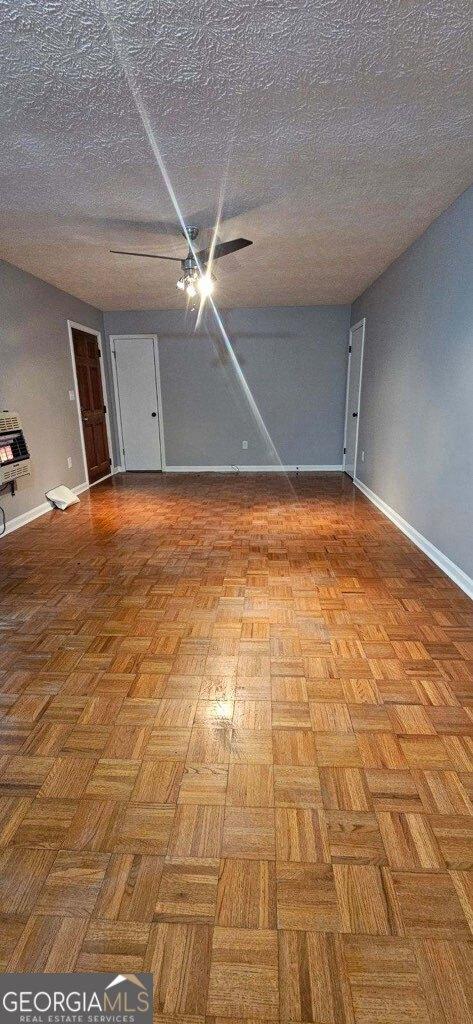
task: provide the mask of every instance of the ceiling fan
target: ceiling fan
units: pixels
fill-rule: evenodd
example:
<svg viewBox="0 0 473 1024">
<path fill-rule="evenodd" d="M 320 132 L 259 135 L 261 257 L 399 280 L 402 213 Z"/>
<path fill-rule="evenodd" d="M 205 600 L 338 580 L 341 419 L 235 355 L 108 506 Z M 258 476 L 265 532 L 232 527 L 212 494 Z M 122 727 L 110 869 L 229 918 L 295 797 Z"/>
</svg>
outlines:
<svg viewBox="0 0 473 1024">
<path fill-rule="evenodd" d="M 119 250 L 109 250 L 115 254 L 170 260 L 181 264 L 182 275 L 177 282 L 177 288 L 186 292 L 189 298 L 193 299 L 199 292 L 202 298 L 212 295 L 215 279 L 209 266 L 217 259 L 253 244 L 250 240 L 243 238 L 238 238 L 225 242 L 220 242 L 211 247 L 199 251 L 194 254 L 190 247 L 185 258 L 156 254 L 131 252 Z M 189 226 L 183 234 L 193 242 L 198 237 L 199 229 L 194 226 Z"/>
</svg>

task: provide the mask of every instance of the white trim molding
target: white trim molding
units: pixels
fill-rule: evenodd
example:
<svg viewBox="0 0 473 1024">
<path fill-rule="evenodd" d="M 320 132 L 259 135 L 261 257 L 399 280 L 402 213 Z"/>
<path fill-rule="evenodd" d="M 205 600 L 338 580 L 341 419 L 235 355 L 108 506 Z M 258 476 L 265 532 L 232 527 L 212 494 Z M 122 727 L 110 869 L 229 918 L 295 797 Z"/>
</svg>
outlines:
<svg viewBox="0 0 473 1024">
<path fill-rule="evenodd" d="M 28 524 L 43 515 L 54 510 L 51 503 L 47 501 L 7 521 L 5 532 L 0 535 L 0 540 L 5 536 Z M 78 495 L 110 478 L 116 472 L 122 471 L 119 469 L 114 469 L 111 473 L 90 484 L 87 480 L 71 488 L 74 493 Z"/>
<path fill-rule="evenodd" d="M 303 472 L 342 472 L 342 464 L 332 465 L 281 465 L 226 465 L 216 466 L 212 465 L 166 466 L 166 473 L 276 473 Z"/>
<path fill-rule="evenodd" d="M 473 600 L 473 579 L 413 527 L 382 499 L 359 479 L 355 477 L 354 484 L 365 496 L 375 506 L 434 563 L 469 597 Z"/>
</svg>

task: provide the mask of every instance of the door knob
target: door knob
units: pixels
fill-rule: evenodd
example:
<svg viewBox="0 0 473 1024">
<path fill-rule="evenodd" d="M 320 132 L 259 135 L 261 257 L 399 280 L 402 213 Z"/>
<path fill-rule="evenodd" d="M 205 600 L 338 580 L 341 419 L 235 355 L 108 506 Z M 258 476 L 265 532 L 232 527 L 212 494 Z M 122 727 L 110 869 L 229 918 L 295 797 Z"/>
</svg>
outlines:
<svg viewBox="0 0 473 1024">
<path fill-rule="evenodd" d="M 357 418 L 358 416 L 358 412 L 353 412 L 352 414 L 353 418 Z"/>
<path fill-rule="evenodd" d="M 157 414 L 156 412 L 152 412 L 151 416 L 154 418 L 155 418 Z"/>
</svg>

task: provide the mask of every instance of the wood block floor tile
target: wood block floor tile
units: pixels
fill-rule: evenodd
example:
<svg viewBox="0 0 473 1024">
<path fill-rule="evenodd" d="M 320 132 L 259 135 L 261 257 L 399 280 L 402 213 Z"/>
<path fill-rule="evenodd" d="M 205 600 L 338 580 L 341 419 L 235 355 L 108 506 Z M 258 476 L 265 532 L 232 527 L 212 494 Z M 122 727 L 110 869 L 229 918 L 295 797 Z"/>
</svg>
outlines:
<svg viewBox="0 0 473 1024">
<path fill-rule="evenodd" d="M 365 772 L 358 768 L 322 767 L 319 770 L 322 804 L 326 810 L 339 810 L 369 812 L 372 808 L 372 798 L 366 780 Z"/>
<path fill-rule="evenodd" d="M 0 914 L 0 970 L 3 974 L 7 969 L 7 966 L 14 951 L 18 945 L 25 928 L 26 920 L 24 915 Z"/>
<path fill-rule="evenodd" d="M 341 734 L 315 733 L 316 761 L 319 767 L 361 767 L 362 763 L 359 742 L 362 738 L 350 733 Z"/>
<path fill-rule="evenodd" d="M 18 755 L 8 759 L 2 769 L 0 783 L 0 796 L 36 796 L 54 765 L 55 758 Z"/>
<path fill-rule="evenodd" d="M 412 704 L 390 704 L 388 713 L 392 724 L 392 728 L 396 735 L 436 735 L 437 731 L 434 727 L 428 714 L 425 707 Z"/>
<path fill-rule="evenodd" d="M 277 878 L 277 908 L 278 928 L 307 931 L 336 932 L 340 931 L 341 921 L 339 911 L 339 907 L 331 865 L 287 863 L 278 862 L 276 866 Z"/>
<path fill-rule="evenodd" d="M 274 789 L 275 805 L 281 807 L 307 807 L 320 808 L 322 804 L 321 784 L 319 770 L 315 767 L 275 765 L 273 770 L 274 776 Z"/>
<path fill-rule="evenodd" d="M 118 852 L 159 856 L 166 853 L 169 845 L 174 818 L 174 807 L 170 805 L 163 805 L 131 803 L 122 805 L 111 830 L 107 830 L 107 834 L 102 847 L 111 853 Z"/>
<path fill-rule="evenodd" d="M 365 773 L 366 782 L 372 798 L 373 807 L 376 811 L 393 812 L 421 812 L 425 809 L 416 783 L 416 779 L 412 773 L 406 770 L 368 769 Z"/>
<path fill-rule="evenodd" d="M 333 935 L 314 932 L 294 931 L 281 931 L 279 935 L 279 965 L 282 1021 L 326 1022 L 326 1024 L 354 1024 L 351 994 L 346 971 L 340 937 Z"/>
<path fill-rule="evenodd" d="M 21 849 L 10 847 L 0 852 L 0 903 L 1 913 L 5 915 L 24 915 L 29 916 L 33 911 L 42 888 L 56 856 L 55 852 L 47 849 Z"/>
<path fill-rule="evenodd" d="M 217 897 L 218 867 L 216 863 L 194 859 L 184 861 L 164 863 L 153 917 L 153 921 L 162 921 L 213 925 L 215 917 Z"/>
<path fill-rule="evenodd" d="M 216 924 L 226 928 L 272 929 L 276 927 L 276 878 L 274 862 L 263 860 L 240 860 L 231 858 L 222 861 L 218 885 L 216 919 Z"/>
<path fill-rule="evenodd" d="M 273 729 L 273 756 L 275 765 L 309 766 L 317 764 L 314 736 L 312 730 L 284 729 Z"/>
<path fill-rule="evenodd" d="M 219 858 L 221 853 L 224 812 L 223 808 L 218 806 L 185 805 L 181 804 L 177 807 L 172 832 L 170 837 L 168 854 L 170 858 L 188 857 L 192 858 L 209 859 Z"/>
<path fill-rule="evenodd" d="M 404 756 L 408 765 L 411 769 L 428 769 L 451 770 L 454 766 L 443 738 L 438 736 L 431 736 L 417 735 L 401 737 L 399 742 Z"/>
<path fill-rule="evenodd" d="M 473 868 L 473 822 L 468 816 L 462 815 L 431 815 L 428 820 L 442 856 L 448 868 L 453 869 L 465 870 Z"/>
<path fill-rule="evenodd" d="M 67 756 L 56 759 L 39 792 L 40 797 L 51 798 L 58 797 L 72 799 L 82 797 L 95 767 L 95 759 L 88 757 L 75 757 Z"/>
<path fill-rule="evenodd" d="M 140 922 L 110 922 L 94 920 L 88 926 L 76 964 L 76 971 L 95 971 L 114 972 L 119 969 L 119 963 L 123 964 L 122 973 L 134 973 L 143 970 L 143 962 L 147 947 L 150 929 L 151 925 Z"/>
<path fill-rule="evenodd" d="M 361 812 L 333 810 L 326 810 L 324 814 L 329 854 L 332 863 L 386 864 L 387 860 L 385 847 L 377 818 L 375 814 Z"/>
<path fill-rule="evenodd" d="M 225 725 L 219 726 L 204 724 L 194 725 L 191 733 L 187 753 L 187 763 L 228 764 L 230 759 L 231 727 Z"/>
<path fill-rule="evenodd" d="M 15 816 L 9 821 L 6 845 L 10 841 L 16 846 L 59 850 L 67 844 L 69 837 L 69 832 L 77 810 L 78 800 L 62 799 L 37 799 L 32 802 L 23 800 L 28 806 L 24 808 L 16 807 Z"/>
<path fill-rule="evenodd" d="M 349 712 L 346 704 L 326 701 L 322 702 L 310 701 L 310 716 L 313 730 L 316 733 L 340 734 L 353 732 L 353 728 Z"/>
<path fill-rule="evenodd" d="M 48 915 L 67 916 L 77 918 L 89 917 L 93 910 L 103 883 L 109 859 L 108 854 L 64 852 L 60 851 L 55 859 L 43 888 L 37 904 L 37 913 Z"/>
<path fill-rule="evenodd" d="M 466 918 L 451 877 L 447 872 L 410 872 L 392 871 L 392 882 L 400 912 L 400 917 L 407 936 L 426 936 L 453 939 L 467 939 L 470 934 Z"/>
<path fill-rule="evenodd" d="M 154 1024 L 449 1024 L 465 1024 L 470 1013 L 467 963 L 473 926 L 473 626 L 468 599 L 354 491 L 349 478 L 334 474 L 292 476 L 290 489 L 282 475 L 120 475 L 87 493 L 71 518 L 61 518 L 61 545 L 43 518 L 2 541 L 0 600 L 4 624 L 0 662 L 0 970 L 153 970 L 155 983 Z M 210 999 L 208 993 L 214 927 L 215 938 Z"/>
<path fill-rule="evenodd" d="M 233 763 L 229 766 L 226 802 L 228 806 L 239 807 L 274 807 L 273 768 L 268 764 L 251 764 Z"/>
<path fill-rule="evenodd" d="M 438 870 L 444 869 L 445 865 L 440 848 L 430 824 L 427 816 L 414 813 L 396 813 L 378 812 L 378 821 L 388 860 L 389 866 L 396 869 L 407 870 L 423 869 Z"/>
<path fill-rule="evenodd" d="M 473 1018 L 473 970 L 471 942 L 451 941 L 447 939 L 429 937 L 416 940 L 414 946 L 417 960 L 423 980 L 425 995 L 431 1022 L 445 1024 L 463 1024 Z"/>
<path fill-rule="evenodd" d="M 185 766 L 183 761 L 162 761 L 144 760 L 139 768 L 131 797 L 132 802 L 167 804 L 176 804 L 177 802 Z"/>
<path fill-rule="evenodd" d="M 294 701 L 272 702 L 272 720 L 274 728 L 295 728 L 300 729 L 311 728 L 311 717 L 308 703 L 298 703 Z"/>
<path fill-rule="evenodd" d="M 207 1004 L 212 928 L 204 925 L 173 923 L 156 923 L 151 926 L 147 950 L 143 960 L 143 970 L 153 973 L 154 993 L 154 1014 L 176 1017 L 180 1020 L 184 1016 L 205 1015 Z"/>
<path fill-rule="evenodd" d="M 124 760 L 101 758 L 95 765 L 86 787 L 84 795 L 99 797 L 107 797 L 111 799 L 125 801 L 129 799 L 133 790 L 140 766 L 140 762 L 133 760 Z"/>
<path fill-rule="evenodd" d="M 356 1024 L 409 1024 L 431 1024 L 417 961 L 412 944 L 406 939 L 385 936 L 347 935 L 343 938 L 343 952 L 353 1003 Z"/>
<path fill-rule="evenodd" d="M 225 815 L 221 856 L 228 858 L 261 859 L 275 860 L 275 835 L 274 810 L 267 808 L 254 808 L 226 807 Z"/>
<path fill-rule="evenodd" d="M 111 731 L 103 750 L 103 756 L 108 759 L 122 759 L 136 760 L 142 757 L 145 749 L 151 736 L 151 728 L 146 726 L 119 727 L 117 726 Z"/>
<path fill-rule="evenodd" d="M 276 841 L 276 859 L 282 861 L 330 863 L 330 853 L 327 826 L 324 813 L 315 809 L 294 807 L 276 808 L 275 815 Z"/>
<path fill-rule="evenodd" d="M 427 770 L 412 772 L 425 812 L 443 815 L 465 815 L 473 818 L 473 794 L 469 793 L 458 773 L 451 771 Z"/>
<path fill-rule="evenodd" d="M 238 728 L 234 728 L 232 732 L 230 755 L 230 763 L 261 764 L 271 765 L 273 762 L 272 735 L 270 730 L 258 729 L 253 730 Z"/>
<path fill-rule="evenodd" d="M 87 919 L 78 918 L 37 915 L 31 915 L 7 964 L 7 970 L 17 973 L 28 971 L 69 972 L 74 970 L 87 927 Z"/>
<path fill-rule="evenodd" d="M 165 857 L 145 855 L 121 854 L 111 854 L 109 861 L 93 913 L 94 917 L 100 920 L 126 920 L 148 922 L 152 922 Z"/>
<path fill-rule="evenodd" d="M 207 1013 L 227 1017 L 250 1017 L 255 1020 L 279 1020 L 278 956 L 277 932 L 273 930 L 232 929 L 216 927 L 213 936 Z"/>
<path fill-rule="evenodd" d="M 335 863 L 333 867 L 335 884 L 340 910 L 342 932 L 381 935 L 392 934 L 395 927 L 394 917 L 390 901 L 390 894 L 387 890 L 382 873 L 378 867 L 370 864 L 364 865 L 353 863 Z"/>
<path fill-rule="evenodd" d="M 384 769 L 396 770 L 409 768 L 402 744 L 393 733 L 366 733 L 358 733 L 359 748 L 361 755 L 361 762 L 366 769 Z M 416 737 L 415 739 L 423 739 L 423 737 Z"/>
<path fill-rule="evenodd" d="M 236 730 L 242 729 L 255 730 L 267 730 L 271 729 L 272 721 L 272 713 L 270 700 L 236 700 L 234 704 L 233 719 L 233 724 Z"/>
<path fill-rule="evenodd" d="M 163 727 L 162 726 L 151 729 L 144 748 L 142 756 L 147 759 L 159 761 L 161 760 L 182 761 L 186 759 L 188 749 L 191 736 L 191 732 L 190 728 L 182 727 Z"/>
<path fill-rule="evenodd" d="M 226 800 L 228 777 L 228 769 L 226 765 L 218 765 L 196 764 L 186 763 L 179 790 L 178 799 L 178 804 L 199 804 L 203 806 L 216 805 L 224 805 Z"/>
</svg>

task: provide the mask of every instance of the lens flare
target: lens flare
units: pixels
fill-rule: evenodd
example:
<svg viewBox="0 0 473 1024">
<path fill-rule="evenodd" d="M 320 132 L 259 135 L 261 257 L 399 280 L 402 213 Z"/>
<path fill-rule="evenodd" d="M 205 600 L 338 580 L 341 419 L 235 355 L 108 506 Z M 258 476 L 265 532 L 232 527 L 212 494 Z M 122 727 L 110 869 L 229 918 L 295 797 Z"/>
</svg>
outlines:
<svg viewBox="0 0 473 1024">
<path fill-rule="evenodd" d="M 214 282 L 210 274 L 207 273 L 199 276 L 197 283 L 197 287 L 200 294 L 202 298 L 208 297 L 213 294 L 214 288 Z"/>
<path fill-rule="evenodd" d="M 108 0 L 97 0 L 97 5 L 101 11 L 108 29 L 116 55 L 152 151 L 166 187 L 184 236 L 195 259 L 198 272 L 200 276 L 211 271 L 213 249 L 216 243 L 220 212 L 213 232 L 212 249 L 207 270 L 200 264 L 195 247 L 191 238 L 182 213 L 168 172 L 160 151 L 151 122 L 150 116 L 141 96 L 134 71 L 124 51 L 123 34 L 118 35 L 114 23 L 114 18 L 108 7 Z M 268 455 L 273 461 L 276 468 L 282 469 L 282 461 L 269 433 L 249 385 L 239 363 L 212 295 L 201 297 L 199 313 L 197 319 L 198 324 L 203 304 L 207 300 L 229 358 L 230 363 L 256 423 Z M 295 495 L 294 489 L 286 473 L 287 482 Z"/>
</svg>

